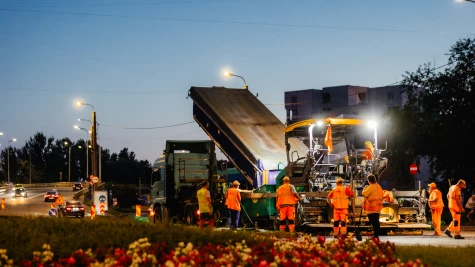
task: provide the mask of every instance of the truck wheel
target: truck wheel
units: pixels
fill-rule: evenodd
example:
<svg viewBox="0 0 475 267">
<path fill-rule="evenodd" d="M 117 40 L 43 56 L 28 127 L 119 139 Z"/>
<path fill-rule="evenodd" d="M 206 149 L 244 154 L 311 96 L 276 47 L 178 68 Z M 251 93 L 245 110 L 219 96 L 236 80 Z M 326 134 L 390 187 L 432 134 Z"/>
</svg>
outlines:
<svg viewBox="0 0 475 267">
<path fill-rule="evenodd" d="M 195 221 L 193 212 L 190 208 L 186 210 L 185 217 L 185 223 L 188 225 L 193 225 L 194 223 L 194 219 Z"/>
<path fill-rule="evenodd" d="M 161 208 L 159 207 L 158 209 L 157 207 L 154 211 L 153 222 L 156 223 L 160 222 L 162 221 L 162 217 Z"/>
</svg>

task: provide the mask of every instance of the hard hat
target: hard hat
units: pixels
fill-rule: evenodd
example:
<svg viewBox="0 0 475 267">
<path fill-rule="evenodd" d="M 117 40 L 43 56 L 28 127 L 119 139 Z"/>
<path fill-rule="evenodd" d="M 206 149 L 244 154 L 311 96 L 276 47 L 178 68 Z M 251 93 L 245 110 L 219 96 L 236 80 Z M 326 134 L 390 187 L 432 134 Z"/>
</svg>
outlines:
<svg viewBox="0 0 475 267">
<path fill-rule="evenodd" d="M 436 183 L 432 182 L 433 183 L 428 184 L 428 187 L 434 187 L 435 188 L 437 186 Z"/>
<path fill-rule="evenodd" d="M 364 144 L 368 146 L 373 146 L 371 142 L 370 141 L 366 141 Z"/>
<path fill-rule="evenodd" d="M 283 179 L 284 182 L 289 181 L 290 181 L 290 178 L 287 176 L 286 175 Z"/>
<path fill-rule="evenodd" d="M 343 183 L 343 179 L 340 177 L 339 176 L 336 180 L 336 183 Z"/>
<path fill-rule="evenodd" d="M 236 185 L 240 185 L 240 183 L 236 180 L 231 184 Z"/>
</svg>

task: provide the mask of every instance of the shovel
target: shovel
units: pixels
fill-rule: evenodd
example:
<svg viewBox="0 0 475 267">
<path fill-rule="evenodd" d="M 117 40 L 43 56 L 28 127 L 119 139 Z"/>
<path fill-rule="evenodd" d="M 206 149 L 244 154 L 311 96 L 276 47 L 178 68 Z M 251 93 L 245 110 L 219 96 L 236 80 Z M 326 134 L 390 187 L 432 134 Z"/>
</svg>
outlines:
<svg viewBox="0 0 475 267">
<path fill-rule="evenodd" d="M 355 234 L 356 238 L 358 241 L 362 241 L 361 230 L 360 228 L 361 222 L 362 213 L 363 207 L 361 207 L 360 214 L 359 223 L 357 225 L 357 229 L 356 227 Z"/>
</svg>

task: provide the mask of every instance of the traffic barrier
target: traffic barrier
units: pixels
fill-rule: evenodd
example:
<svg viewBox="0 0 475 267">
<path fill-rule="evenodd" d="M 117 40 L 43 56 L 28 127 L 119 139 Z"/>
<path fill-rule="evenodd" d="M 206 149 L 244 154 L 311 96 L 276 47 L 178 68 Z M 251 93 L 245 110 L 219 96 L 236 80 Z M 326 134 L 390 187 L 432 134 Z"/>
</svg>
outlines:
<svg viewBox="0 0 475 267">
<path fill-rule="evenodd" d="M 102 202 L 100 204 L 100 213 L 101 215 L 105 215 L 105 204 L 106 203 Z"/>
<path fill-rule="evenodd" d="M 141 205 L 137 204 L 136 207 L 136 217 L 141 217 Z"/>
<path fill-rule="evenodd" d="M 91 205 L 91 220 L 95 218 L 96 210 L 95 205 Z"/>
<path fill-rule="evenodd" d="M 5 208 L 5 200 L 6 199 L 2 198 L 1 205 L 1 209 L 4 210 Z"/>
</svg>

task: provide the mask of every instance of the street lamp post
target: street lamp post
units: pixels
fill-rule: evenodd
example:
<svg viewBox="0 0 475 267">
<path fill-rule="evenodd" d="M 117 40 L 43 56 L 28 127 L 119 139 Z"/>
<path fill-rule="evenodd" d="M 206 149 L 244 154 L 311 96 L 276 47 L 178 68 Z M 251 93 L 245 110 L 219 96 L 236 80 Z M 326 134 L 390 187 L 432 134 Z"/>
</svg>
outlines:
<svg viewBox="0 0 475 267">
<path fill-rule="evenodd" d="M 244 78 L 243 77 L 229 72 L 225 72 L 224 75 L 227 76 L 233 76 L 238 77 L 242 79 L 244 83 L 244 89 L 248 89 L 248 86 Z"/>
<path fill-rule="evenodd" d="M 85 176 L 86 174 L 85 180 L 89 179 L 88 178 L 89 167 L 88 166 L 89 162 L 88 164 L 89 152 L 89 144 L 87 144 L 88 140 L 86 140 L 86 171 Z M 80 127 L 76 125 L 77 126 L 74 126 L 75 129 L 82 130 L 86 131 L 87 136 L 89 136 L 89 131 L 87 129 Z"/>
<path fill-rule="evenodd" d="M 66 140 L 64 143 L 67 147 L 68 145 L 69 150 L 68 163 L 68 182 L 70 182 L 70 178 L 71 166 L 70 167 L 71 161 L 71 146 Z"/>
<path fill-rule="evenodd" d="M 92 117 L 92 133 L 91 137 L 92 153 L 92 172 L 93 176 L 98 176 L 98 153 L 97 140 L 96 117 L 95 107 L 90 104 L 84 103 L 80 101 L 79 100 L 76 104 L 79 106 L 87 105 L 93 108 Z"/>
<path fill-rule="evenodd" d="M 10 176 L 9 161 L 9 157 L 10 143 L 12 142 L 16 142 L 16 138 L 12 138 L 14 139 L 9 140 L 7 150 L 7 158 L 8 164 L 7 162 L 8 174 L 8 181 L 10 184 Z"/>
</svg>

